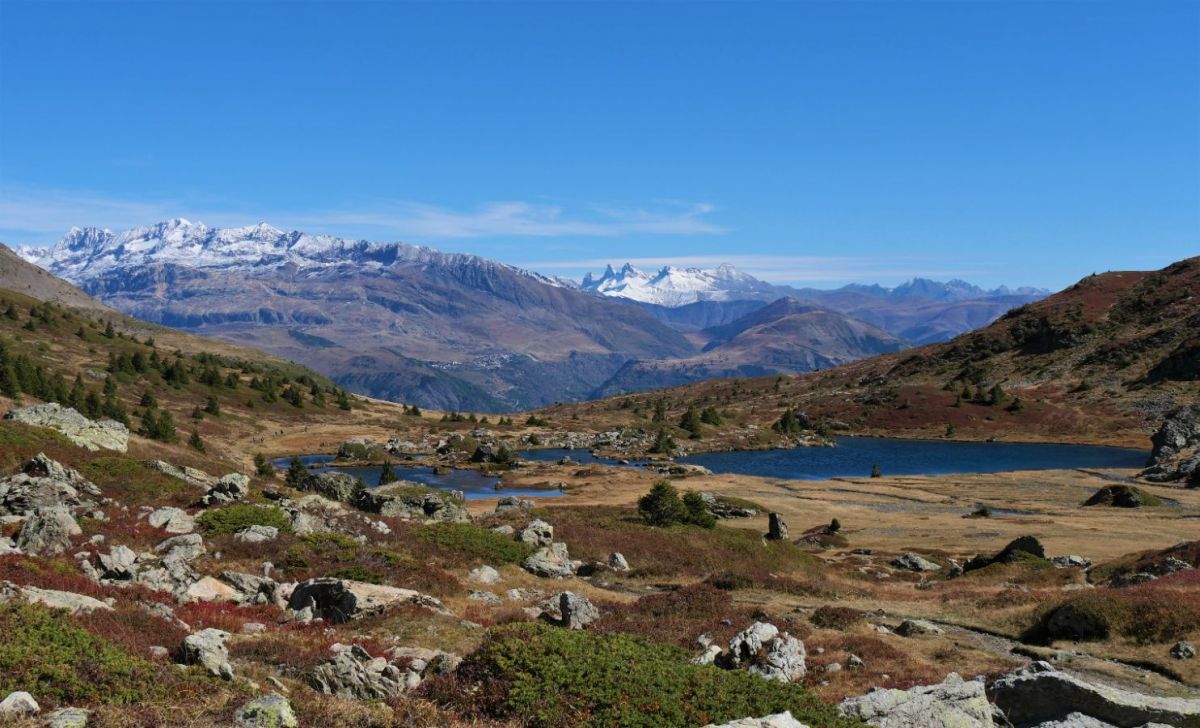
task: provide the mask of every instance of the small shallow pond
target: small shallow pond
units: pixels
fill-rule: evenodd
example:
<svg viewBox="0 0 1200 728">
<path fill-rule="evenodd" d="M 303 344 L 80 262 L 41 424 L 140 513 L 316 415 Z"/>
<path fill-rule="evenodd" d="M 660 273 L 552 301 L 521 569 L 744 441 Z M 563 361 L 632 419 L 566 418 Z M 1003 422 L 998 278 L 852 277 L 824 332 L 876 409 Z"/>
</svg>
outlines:
<svg viewBox="0 0 1200 728">
<path fill-rule="evenodd" d="M 504 496 L 536 497 L 559 496 L 561 491 L 554 490 L 517 488 L 503 488 L 498 490 L 494 487 L 501 479 L 497 477 L 483 475 L 477 471 L 453 469 L 439 474 L 433 468 L 426 466 L 412 466 L 402 463 L 393 463 L 393 469 L 399 479 L 420 483 L 439 489 L 451 491 L 462 491 L 467 500 L 493 498 Z M 299 458 L 311 472 L 343 472 L 359 478 L 369 487 L 376 487 L 382 470 L 382 466 L 332 466 L 328 464 L 334 460 L 333 455 L 303 455 Z M 285 457 L 272 461 L 276 468 L 287 469 L 292 458 Z"/>
<path fill-rule="evenodd" d="M 581 449 L 555 448 L 551 449 L 529 450 L 519 452 L 518 456 L 523 460 L 557 462 L 564 457 L 568 457 L 577 464 L 600 464 L 617 467 L 642 467 L 649 461 L 645 460 L 631 460 L 624 462 L 614 459 L 598 457 L 592 454 L 589 450 Z"/>
<path fill-rule="evenodd" d="M 704 453 L 680 458 L 680 462 L 702 465 L 716 472 L 790 479 L 821 480 L 837 477 L 866 477 L 871 473 L 872 465 L 877 463 L 884 475 L 930 475 L 984 473 L 1024 470 L 1091 468 L 1141 468 L 1145 463 L 1149 452 L 1127 448 L 1064 444 L 991 443 L 859 437 L 839 437 L 834 448 L 802 448 L 775 450 Z"/>
</svg>

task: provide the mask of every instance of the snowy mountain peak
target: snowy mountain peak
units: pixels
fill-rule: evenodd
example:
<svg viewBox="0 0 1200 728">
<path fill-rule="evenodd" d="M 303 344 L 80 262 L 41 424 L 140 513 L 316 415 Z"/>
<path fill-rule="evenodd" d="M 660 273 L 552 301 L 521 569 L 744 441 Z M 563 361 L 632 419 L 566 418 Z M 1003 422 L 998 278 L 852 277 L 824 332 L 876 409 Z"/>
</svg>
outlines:
<svg viewBox="0 0 1200 728">
<path fill-rule="evenodd" d="M 626 262 L 617 272 L 610 263 L 598 278 L 589 273 L 584 278 L 580 287 L 597 294 L 674 307 L 705 300 L 719 301 L 743 298 L 759 298 L 777 291 L 775 287 L 740 272 L 726 263 L 713 270 L 665 265 L 652 276 Z"/>
</svg>

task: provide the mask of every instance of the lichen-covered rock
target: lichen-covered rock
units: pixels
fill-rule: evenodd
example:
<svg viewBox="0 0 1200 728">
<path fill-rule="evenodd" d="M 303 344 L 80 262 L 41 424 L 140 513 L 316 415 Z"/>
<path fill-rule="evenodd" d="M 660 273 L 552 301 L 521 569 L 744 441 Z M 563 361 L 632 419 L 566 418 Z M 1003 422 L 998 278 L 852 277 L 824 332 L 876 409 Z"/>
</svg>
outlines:
<svg viewBox="0 0 1200 728">
<path fill-rule="evenodd" d="M 355 502 L 360 509 L 385 516 L 429 522 L 469 523 L 471 519 L 470 514 L 462 500 L 451 493 L 432 489 L 419 484 L 401 481 L 362 491 Z"/>
<path fill-rule="evenodd" d="M 289 701 L 283 696 L 277 693 L 272 693 L 254 699 L 243 705 L 236 714 L 235 723 L 240 728 L 296 728 L 300 725 L 297 717 Z"/>
<path fill-rule="evenodd" d="M 342 504 L 319 495 L 309 495 L 301 498 L 296 501 L 285 506 L 290 518 L 293 532 L 299 535 L 305 535 L 335 531 L 339 520 L 346 515 L 346 510 Z"/>
<path fill-rule="evenodd" d="M 1181 728 L 1200 728 L 1200 699 L 1172 698 L 1144 695 L 1103 685 L 1089 683 L 1055 669 L 1046 662 L 1037 662 L 1000 678 L 992 685 L 991 694 L 996 707 L 1015 725 L 1025 725 L 1060 720 L 1074 712 L 1119 726 L 1140 726 L 1147 723 L 1160 723 Z"/>
<path fill-rule="evenodd" d="M 211 487 L 201 499 L 202 505 L 209 506 L 231 503 L 244 499 L 249 493 L 250 477 L 237 473 L 230 473 L 223 476 Z"/>
<path fill-rule="evenodd" d="M 86 728 L 90 718 L 91 712 L 85 709 L 79 708 L 69 707 L 56 710 L 50 713 L 46 719 L 46 724 L 47 728 Z"/>
<path fill-rule="evenodd" d="M 42 555 L 52 555 L 61 554 L 72 546 L 72 537 L 82 535 L 82 530 L 66 506 L 52 506 L 36 509 L 24 523 L 16 539 L 16 547 L 26 553 Z"/>
<path fill-rule="evenodd" d="M 487 585 L 495 584 L 501 580 L 501 574 L 494 568 L 487 565 L 483 565 L 470 571 L 466 579 L 473 583 Z"/>
<path fill-rule="evenodd" d="M 1180 660 L 1185 660 L 1194 658 L 1197 653 L 1196 648 L 1190 642 L 1184 641 L 1179 641 L 1170 649 L 1170 655 L 1174 658 Z"/>
<path fill-rule="evenodd" d="M 529 510 L 533 508 L 535 504 L 533 500 L 509 496 L 503 496 L 498 499 L 495 511 L 497 513 L 502 513 L 517 510 Z"/>
<path fill-rule="evenodd" d="M 162 529 L 170 533 L 182 534 L 194 531 L 196 526 L 194 518 L 181 509 L 174 507 L 164 507 L 151 512 L 147 517 L 147 521 L 151 526 Z"/>
<path fill-rule="evenodd" d="M 235 540 L 248 543 L 262 543 L 278 539 L 279 531 L 277 527 L 260 525 L 255 524 L 238 531 L 233 535 Z"/>
<path fill-rule="evenodd" d="M 227 632 L 214 628 L 209 628 L 187 636 L 183 641 L 180 652 L 180 656 L 183 664 L 197 664 L 202 666 L 211 674 L 228 680 L 233 678 L 233 670 L 228 660 L 229 656 L 224 641 L 230 636 Z"/>
<path fill-rule="evenodd" d="M 24 691 L 17 691 L 9 694 L 0 703 L 0 717 L 11 718 L 31 716 L 40 713 L 40 707 L 31 694 Z"/>
<path fill-rule="evenodd" d="M 234 588 L 238 593 L 237 601 L 244 605 L 262 605 L 279 604 L 283 601 L 279 584 L 269 577 L 231 571 L 225 571 L 220 574 L 220 579 Z"/>
<path fill-rule="evenodd" d="M 331 500 L 354 504 L 365 487 L 361 479 L 343 472 L 333 471 L 320 473 L 305 481 L 303 488 L 314 492 Z"/>
<path fill-rule="evenodd" d="M 312 615 L 334 623 L 342 623 L 361 616 L 380 613 L 390 606 L 401 604 L 412 604 L 440 611 L 446 610 L 439 600 L 412 590 L 342 579 L 324 577 L 311 579 L 296 585 L 288 599 L 288 607 L 295 611 L 310 610 Z"/>
<path fill-rule="evenodd" d="M 939 565 L 911 552 L 907 552 L 889 562 L 893 566 L 898 568 L 916 572 L 921 572 L 936 571 L 942 569 Z"/>
<path fill-rule="evenodd" d="M 609 568 L 617 572 L 625 572 L 630 571 L 630 567 L 625 557 L 619 552 L 614 552 L 609 555 L 606 563 Z"/>
<path fill-rule="evenodd" d="M 574 575 L 579 566 L 570 559 L 566 544 L 559 542 L 540 548 L 523 562 L 522 567 L 527 571 L 537 576 L 548 578 L 566 578 Z"/>
<path fill-rule="evenodd" d="M 919 686 L 907 690 L 891 689 L 876 689 L 862 696 L 845 700 L 838 707 L 845 716 L 860 720 L 878 728 L 925 728 L 931 726 L 942 726 L 960 728 L 994 728 L 992 709 L 981 681 L 964 681 L 957 673 L 951 673 L 939 685 Z"/>
<path fill-rule="evenodd" d="M 1083 503 L 1084 507 L 1102 506 L 1122 508 L 1137 508 L 1162 504 L 1161 500 L 1134 486 L 1122 484 L 1104 486 L 1091 496 Z"/>
<path fill-rule="evenodd" d="M 369 700 L 385 700 L 399 696 L 409 688 L 404 672 L 384 658 L 373 658 L 361 646 L 355 645 L 343 651 L 330 660 L 317 666 L 309 673 L 308 680 L 310 686 L 321 693 Z M 419 685 L 419 675 L 415 683 Z"/>
<path fill-rule="evenodd" d="M 715 659 L 718 666 L 728 669 L 746 668 L 750 673 L 781 682 L 790 682 L 802 679 L 807 672 L 805 647 L 801 641 L 785 633 L 781 633 L 775 625 L 763 622 L 757 622 L 731 639 L 728 651 Z"/>
<path fill-rule="evenodd" d="M 125 453 L 128 447 L 129 430 L 124 424 L 108 419 L 96 421 L 88 419 L 73 408 L 65 407 L 57 403 L 47 403 L 11 410 L 5 415 L 5 419 L 58 431 L 74 444 L 92 451 L 103 449 Z"/>
<path fill-rule="evenodd" d="M 933 623 L 923 620 L 906 619 L 896 628 L 895 633 L 901 636 L 908 637 L 923 635 L 937 635 L 944 634 L 944 630 Z"/>
<path fill-rule="evenodd" d="M 207 488 L 216 483 L 216 478 L 201 470 L 187 466 L 178 466 L 159 459 L 145 462 L 146 466 L 195 486 Z"/>
<path fill-rule="evenodd" d="M 46 589 L 32 586 L 15 584 L 11 582 L 0 582 L 0 604 L 17 598 L 30 603 L 41 604 L 52 609 L 68 611 L 73 614 L 87 614 L 98 610 L 110 612 L 113 608 L 106 603 L 89 596 L 65 591 Z"/>
<path fill-rule="evenodd" d="M 71 508 L 94 508 L 98 504 L 92 499 L 101 495 L 99 488 L 85 478 L 77 471 L 49 458 L 44 453 L 40 453 L 23 465 L 21 472 L 0 481 L 0 515 L 28 516 L 38 509 L 56 506 L 65 506 Z"/>
<path fill-rule="evenodd" d="M 516 534 L 518 540 L 531 546 L 538 547 L 548 546 L 553 542 L 554 530 L 551 524 L 539 519 L 535 519 L 528 524 Z"/>
<path fill-rule="evenodd" d="M 769 516 L 768 532 L 766 536 L 767 540 L 785 540 L 788 536 L 788 528 L 780 513 L 771 512 Z"/>
<path fill-rule="evenodd" d="M 542 605 L 542 619 L 556 625 L 575 630 L 580 630 L 600 619 L 600 610 L 585 597 L 570 591 L 563 591 Z"/>
<path fill-rule="evenodd" d="M 795 719 L 788 710 L 784 712 L 757 718 L 745 718 L 718 725 L 710 724 L 704 728 L 808 728 L 808 726 Z"/>
<path fill-rule="evenodd" d="M 1170 414 L 1152 438 L 1152 452 L 1146 469 L 1139 475 L 1153 482 L 1171 482 L 1185 480 L 1195 482 L 1200 476 L 1200 403 L 1178 409 Z"/>
</svg>

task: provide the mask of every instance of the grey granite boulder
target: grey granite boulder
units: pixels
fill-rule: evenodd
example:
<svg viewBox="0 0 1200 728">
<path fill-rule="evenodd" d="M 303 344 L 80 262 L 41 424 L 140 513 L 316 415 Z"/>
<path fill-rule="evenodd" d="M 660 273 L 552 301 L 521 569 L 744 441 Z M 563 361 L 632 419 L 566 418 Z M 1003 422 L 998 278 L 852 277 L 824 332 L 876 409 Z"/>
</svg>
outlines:
<svg viewBox="0 0 1200 728">
<path fill-rule="evenodd" d="M 16 538 L 16 547 L 26 553 L 42 555 L 52 555 L 61 554 L 72 546 L 72 537 L 82 535 L 82 530 L 66 506 L 52 506 L 36 509 L 24 523 Z"/>
<path fill-rule="evenodd" d="M 525 570 L 537 576 L 549 578 L 566 578 L 574 575 L 579 565 L 570 559 L 566 544 L 562 543 L 554 543 L 539 549 L 525 560 L 522 565 Z"/>
<path fill-rule="evenodd" d="M 233 671 L 229 661 L 228 651 L 225 645 L 225 640 L 231 635 L 221 630 L 212 628 L 208 628 L 185 637 L 180 650 L 180 657 L 183 664 L 195 664 L 203 666 L 210 674 L 227 679 L 232 679 Z"/>
<path fill-rule="evenodd" d="M 585 597 L 570 591 L 563 591 L 542 605 L 542 619 L 556 625 L 575 630 L 580 630 L 600 619 L 600 610 Z"/>
<path fill-rule="evenodd" d="M 250 700 L 239 709 L 235 717 L 235 725 L 239 728 L 297 728 L 299 721 L 289 701 L 283 696 L 277 693 L 273 693 Z"/>
<path fill-rule="evenodd" d="M 908 690 L 890 689 L 876 689 L 864 695 L 843 701 L 839 708 L 843 715 L 860 720 L 878 728 L 925 728 L 929 727 L 964 728 L 994 728 L 993 712 L 981 681 L 964 681 L 957 673 L 950 673 L 943 682 L 937 685 L 915 687 Z"/>
<path fill-rule="evenodd" d="M 5 415 L 5 419 L 58 431 L 74 444 L 92 451 L 104 449 L 126 453 L 128 446 L 129 430 L 124 424 L 111 420 L 92 421 L 74 409 L 55 403 L 47 403 L 11 410 Z"/>
</svg>

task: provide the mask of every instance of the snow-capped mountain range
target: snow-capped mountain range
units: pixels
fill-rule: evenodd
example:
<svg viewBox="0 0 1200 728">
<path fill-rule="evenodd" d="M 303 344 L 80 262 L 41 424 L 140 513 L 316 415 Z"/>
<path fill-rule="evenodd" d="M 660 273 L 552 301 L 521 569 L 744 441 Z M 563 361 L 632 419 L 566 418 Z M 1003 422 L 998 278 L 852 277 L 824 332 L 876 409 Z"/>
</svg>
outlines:
<svg viewBox="0 0 1200 728">
<path fill-rule="evenodd" d="M 374 242 L 280 230 L 266 223 L 234 228 L 216 228 L 181 218 L 116 233 L 108 229 L 73 227 L 54 245 L 47 248 L 21 247 L 15 249 L 21 257 L 63 278 L 76 283 L 117 271 L 157 264 L 171 264 L 205 270 L 250 270 L 261 271 L 289 267 L 296 271 L 317 270 L 345 264 L 377 269 L 400 264 L 443 263 L 475 263 L 499 266 L 555 286 L 564 285 L 559 280 L 469 255 L 443 253 L 432 248 L 398 242 Z"/>
<path fill-rule="evenodd" d="M 834 292 L 774 285 L 737 270 L 731 264 L 723 264 L 713 269 L 664 267 L 651 275 L 626 262 L 618 271 L 610 263 L 599 277 L 588 272 L 580 285 L 582 289 L 602 295 L 670 307 L 677 307 L 703 301 L 774 300 L 783 296 L 813 297 Z M 1016 296 L 1045 296 L 1048 291 L 1026 287 L 1011 289 L 1006 286 L 987 290 L 961 280 L 942 282 L 921 278 L 916 278 L 893 288 L 876 285 L 851 284 L 836 291 L 899 299 L 919 298 L 931 301 L 950 302 Z"/>
</svg>

